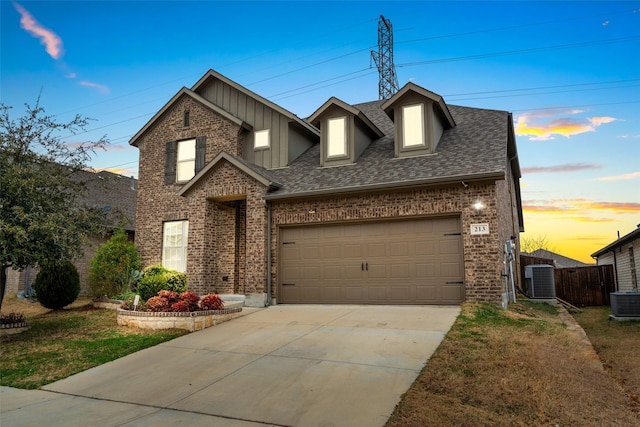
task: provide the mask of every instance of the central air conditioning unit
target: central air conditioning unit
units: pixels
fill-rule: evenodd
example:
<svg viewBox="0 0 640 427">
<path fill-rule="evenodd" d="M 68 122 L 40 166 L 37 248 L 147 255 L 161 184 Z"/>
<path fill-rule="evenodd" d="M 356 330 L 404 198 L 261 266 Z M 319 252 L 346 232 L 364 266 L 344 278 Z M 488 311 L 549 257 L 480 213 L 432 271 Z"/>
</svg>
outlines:
<svg viewBox="0 0 640 427">
<path fill-rule="evenodd" d="M 620 317 L 640 317 L 640 291 L 618 291 L 610 294 L 610 302 L 613 316 Z"/>
<path fill-rule="evenodd" d="M 525 294 L 530 298 L 552 299 L 556 298 L 555 282 L 554 277 L 554 266 L 550 265 L 529 265 L 525 267 Z"/>
</svg>

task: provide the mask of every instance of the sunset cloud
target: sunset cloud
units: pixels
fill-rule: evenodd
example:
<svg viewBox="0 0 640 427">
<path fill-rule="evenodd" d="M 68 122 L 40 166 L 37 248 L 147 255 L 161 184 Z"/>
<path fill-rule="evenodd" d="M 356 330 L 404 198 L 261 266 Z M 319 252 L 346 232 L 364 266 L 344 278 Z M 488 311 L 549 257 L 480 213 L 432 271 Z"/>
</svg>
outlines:
<svg viewBox="0 0 640 427">
<path fill-rule="evenodd" d="M 562 215 L 564 219 L 578 220 L 584 222 L 608 222 L 611 220 L 604 218 L 596 218 L 585 216 L 585 213 L 592 212 L 609 212 L 615 214 L 635 214 L 640 213 L 640 203 L 632 202 L 604 202 L 581 198 L 576 198 L 572 199 L 531 200 L 523 201 L 523 211 L 534 214 Z"/>
<path fill-rule="evenodd" d="M 640 178 L 640 171 L 636 172 L 634 172 L 626 174 L 621 175 L 613 176 L 602 177 L 597 179 L 599 181 L 607 181 L 626 180 Z"/>
<path fill-rule="evenodd" d="M 571 164 L 565 164 L 550 166 L 546 166 L 522 167 L 522 174 L 543 173 L 556 173 L 573 172 L 587 170 L 593 170 L 600 169 L 603 167 L 600 165 L 585 163 L 573 163 Z"/>
<path fill-rule="evenodd" d="M 516 119 L 515 130 L 516 135 L 525 136 L 529 136 L 529 140 L 551 140 L 557 135 L 568 137 L 588 132 L 594 132 L 596 128 L 604 124 L 610 123 L 619 120 L 612 117 L 569 117 L 584 113 L 584 110 L 545 110 L 518 115 Z"/>
<path fill-rule="evenodd" d="M 93 82 L 92 82 L 84 80 L 79 82 L 81 86 L 93 88 L 104 94 L 109 93 L 109 89 L 107 86 Z"/>
<path fill-rule="evenodd" d="M 63 44 L 61 38 L 54 32 L 40 25 L 28 11 L 18 3 L 13 3 L 15 8 L 21 16 L 20 23 L 22 28 L 35 37 L 40 39 L 41 44 L 43 44 L 47 53 L 53 58 L 57 60 L 62 56 L 63 50 Z"/>
</svg>

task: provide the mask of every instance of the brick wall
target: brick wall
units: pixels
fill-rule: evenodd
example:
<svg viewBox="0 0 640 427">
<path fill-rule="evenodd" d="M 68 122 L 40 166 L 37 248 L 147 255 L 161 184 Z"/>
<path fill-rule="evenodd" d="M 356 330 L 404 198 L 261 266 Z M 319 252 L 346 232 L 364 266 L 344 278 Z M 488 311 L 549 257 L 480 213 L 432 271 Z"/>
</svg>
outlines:
<svg viewBox="0 0 640 427">
<path fill-rule="evenodd" d="M 290 202 L 282 201 L 271 202 L 272 212 L 271 247 L 272 255 L 271 276 L 272 282 L 272 296 L 277 298 L 278 268 L 278 247 L 279 227 L 289 225 L 299 225 L 319 223 L 402 218 L 454 215 L 460 217 L 463 239 L 466 293 L 466 300 L 499 303 L 504 281 L 502 277 L 502 249 L 498 224 L 496 185 L 492 182 L 483 184 L 470 184 L 466 189 L 462 184 L 453 186 L 438 188 L 429 188 L 383 193 L 372 193 L 354 196 L 339 196 L 320 199 Z M 471 223 L 489 223 L 491 234 L 470 236 L 470 227 Z M 476 200 L 481 200 L 486 207 L 479 213 L 472 207 Z M 308 213 L 311 208 L 316 210 L 315 214 Z"/>
</svg>

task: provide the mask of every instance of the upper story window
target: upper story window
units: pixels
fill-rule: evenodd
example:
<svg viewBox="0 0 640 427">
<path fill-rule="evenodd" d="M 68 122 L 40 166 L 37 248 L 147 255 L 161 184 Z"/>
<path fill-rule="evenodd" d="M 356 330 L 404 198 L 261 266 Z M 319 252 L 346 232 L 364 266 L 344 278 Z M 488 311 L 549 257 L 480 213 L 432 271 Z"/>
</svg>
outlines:
<svg viewBox="0 0 640 427">
<path fill-rule="evenodd" d="M 416 147 L 425 146 L 424 121 L 424 117 L 423 104 L 416 104 L 414 105 L 407 105 L 402 107 L 402 143 L 404 148 Z"/>
<path fill-rule="evenodd" d="M 183 126 L 185 127 L 189 127 L 190 125 L 190 113 L 188 110 L 184 112 L 183 121 Z"/>
<path fill-rule="evenodd" d="M 327 157 L 347 156 L 347 152 L 346 117 L 339 117 L 337 118 L 332 118 L 327 120 Z"/>
<path fill-rule="evenodd" d="M 177 144 L 176 180 L 178 182 L 188 181 L 195 176 L 196 156 L 196 139 L 191 139 L 189 140 L 179 141 Z"/>
<path fill-rule="evenodd" d="M 254 149 L 264 149 L 270 147 L 270 129 L 255 131 L 254 134 Z"/>
</svg>

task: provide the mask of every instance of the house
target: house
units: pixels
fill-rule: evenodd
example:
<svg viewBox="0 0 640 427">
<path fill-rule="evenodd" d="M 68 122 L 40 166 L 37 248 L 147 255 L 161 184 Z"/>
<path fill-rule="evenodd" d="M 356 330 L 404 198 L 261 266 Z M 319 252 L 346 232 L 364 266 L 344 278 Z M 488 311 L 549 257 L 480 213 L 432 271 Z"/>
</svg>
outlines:
<svg viewBox="0 0 640 427">
<path fill-rule="evenodd" d="M 139 186 L 136 219 L 136 243 L 144 265 L 158 263 L 187 273 L 190 291 L 245 294 L 245 305 L 261 306 L 278 303 L 453 304 L 469 301 L 499 302 L 505 289 L 505 242 L 516 239 L 523 227 L 519 181 L 520 172 L 511 114 L 507 112 L 448 105 L 441 96 L 410 82 L 389 99 L 351 105 L 333 96 L 305 120 L 211 69 L 193 87 L 180 89 L 129 141 L 139 149 Z"/>
<path fill-rule="evenodd" d="M 522 255 L 526 255 L 538 258 L 542 258 L 552 260 L 555 268 L 568 268 L 583 267 L 591 265 L 580 261 L 561 255 L 552 251 L 547 250 L 543 249 L 538 249 L 529 253 L 522 253 Z"/>
<path fill-rule="evenodd" d="M 79 171 L 74 174 L 77 179 L 85 183 L 85 192 L 80 198 L 79 202 L 83 205 L 101 210 L 105 218 L 105 223 L 109 228 L 122 227 L 133 240 L 135 232 L 135 213 L 137 193 L 137 180 L 131 177 L 127 177 L 106 171 L 95 172 L 85 171 Z M 88 294 L 88 278 L 90 263 L 100 245 L 108 240 L 110 233 L 108 232 L 101 236 L 95 235 L 89 236 L 88 242 L 83 249 L 83 256 L 73 261 L 79 273 L 81 294 Z M 38 271 L 37 267 L 30 266 L 21 271 L 11 269 L 7 269 L 7 293 L 18 293 L 29 289 L 35 280 Z"/>
<path fill-rule="evenodd" d="M 637 228 L 629 233 L 618 239 L 601 249 L 590 255 L 595 258 L 598 265 L 604 265 L 608 264 L 613 265 L 617 289 L 621 291 L 630 290 L 639 290 L 640 259 L 640 255 L 634 255 L 640 253 L 640 223 Z"/>
</svg>

